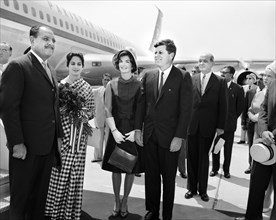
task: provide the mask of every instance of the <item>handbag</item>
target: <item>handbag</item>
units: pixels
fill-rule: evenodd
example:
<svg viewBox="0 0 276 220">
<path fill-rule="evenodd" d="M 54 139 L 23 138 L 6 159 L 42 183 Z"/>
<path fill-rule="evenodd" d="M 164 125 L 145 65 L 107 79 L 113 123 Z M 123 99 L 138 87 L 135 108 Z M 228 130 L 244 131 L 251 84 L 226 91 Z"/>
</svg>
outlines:
<svg viewBox="0 0 276 220">
<path fill-rule="evenodd" d="M 127 173 L 131 173 L 136 163 L 138 157 L 135 155 L 131 154 L 124 150 L 120 148 L 116 145 L 108 161 L 108 163 L 126 172 Z"/>
</svg>

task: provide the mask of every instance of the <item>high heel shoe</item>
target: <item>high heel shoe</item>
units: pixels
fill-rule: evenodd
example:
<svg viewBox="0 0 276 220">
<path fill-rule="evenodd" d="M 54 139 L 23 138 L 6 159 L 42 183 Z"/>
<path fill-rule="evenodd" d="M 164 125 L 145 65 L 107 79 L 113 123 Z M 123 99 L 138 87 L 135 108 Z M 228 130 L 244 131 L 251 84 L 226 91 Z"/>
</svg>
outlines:
<svg viewBox="0 0 276 220">
<path fill-rule="evenodd" d="M 121 219 L 122 218 L 126 218 L 128 216 L 129 212 L 128 211 L 128 207 L 126 203 L 126 209 L 124 212 L 122 209 L 122 202 L 120 206 L 121 207 L 120 212 Z"/>
<path fill-rule="evenodd" d="M 114 209 L 112 211 L 112 217 L 116 218 L 117 217 L 120 215 L 121 201 L 119 203 L 119 209 L 117 210 L 116 202 L 115 201 Z"/>
</svg>

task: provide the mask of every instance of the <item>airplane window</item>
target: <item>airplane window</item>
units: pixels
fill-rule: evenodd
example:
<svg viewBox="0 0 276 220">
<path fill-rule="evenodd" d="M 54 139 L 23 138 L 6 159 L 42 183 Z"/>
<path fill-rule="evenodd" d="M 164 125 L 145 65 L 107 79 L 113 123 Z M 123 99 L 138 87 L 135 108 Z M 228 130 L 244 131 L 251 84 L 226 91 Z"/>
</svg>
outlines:
<svg viewBox="0 0 276 220">
<path fill-rule="evenodd" d="M 69 29 L 69 25 L 67 21 L 65 21 L 66 29 Z"/>
<path fill-rule="evenodd" d="M 19 5 L 17 0 L 14 0 L 14 8 L 17 10 L 19 10 Z"/>
<path fill-rule="evenodd" d="M 27 5 L 23 3 L 23 10 L 27 15 L 28 13 L 28 9 Z"/>
<path fill-rule="evenodd" d="M 49 14 L 47 13 L 46 14 L 47 20 L 50 24 L 51 21 L 51 18 Z"/>
<path fill-rule="evenodd" d="M 96 40 L 96 36 L 94 32 L 93 35 L 93 39 Z"/>
<path fill-rule="evenodd" d="M 86 29 L 85 32 L 85 36 L 88 37 L 88 33 Z"/>
<path fill-rule="evenodd" d="M 100 40 L 98 34 L 97 37 L 97 41 L 99 41 Z"/>
<path fill-rule="evenodd" d="M 57 20 L 55 16 L 53 16 L 53 20 L 55 25 L 57 25 Z"/>
<path fill-rule="evenodd" d="M 40 18 L 43 20 L 44 18 L 43 12 L 41 11 L 39 11 Z"/>
<path fill-rule="evenodd" d="M 84 35 L 83 29 L 81 28 L 80 28 L 82 36 L 83 35 Z"/>
<path fill-rule="evenodd" d="M 60 26 L 63 27 L 63 22 L 60 18 L 59 22 L 60 20 Z"/>
<path fill-rule="evenodd" d="M 76 28 L 76 32 L 79 33 L 79 30 L 77 25 Z"/>
<path fill-rule="evenodd" d="M 74 31 L 74 27 L 72 23 L 71 26 L 71 30 Z"/>
<path fill-rule="evenodd" d="M 4 0 L 4 2 L 5 6 L 9 6 L 9 0 Z"/>
<path fill-rule="evenodd" d="M 35 18 L 36 16 L 36 12 L 34 8 L 32 6 L 31 11 L 32 9 L 32 14 Z"/>
<path fill-rule="evenodd" d="M 89 34 L 89 35 L 92 40 L 92 35 L 90 31 Z"/>
</svg>

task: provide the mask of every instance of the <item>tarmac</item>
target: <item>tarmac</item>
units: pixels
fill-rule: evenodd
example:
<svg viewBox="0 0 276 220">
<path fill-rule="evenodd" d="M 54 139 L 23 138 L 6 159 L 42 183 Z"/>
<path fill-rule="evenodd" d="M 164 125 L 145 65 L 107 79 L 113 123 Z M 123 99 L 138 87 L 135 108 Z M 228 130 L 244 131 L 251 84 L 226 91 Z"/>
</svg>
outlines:
<svg viewBox="0 0 276 220">
<path fill-rule="evenodd" d="M 202 219 L 213 220 L 217 219 L 222 220 L 232 219 L 243 216 L 246 210 L 250 175 L 243 172 L 248 168 L 248 144 L 236 144 L 240 139 L 240 129 L 238 128 L 235 136 L 232 154 L 232 158 L 230 170 L 231 178 L 229 179 L 224 178 L 222 169 L 219 170 L 219 174 L 214 177 L 209 177 L 208 184 L 208 189 L 207 193 L 210 198 L 209 202 L 205 202 L 197 195 L 190 199 L 185 199 L 184 196 L 187 191 L 187 180 L 180 177 L 178 172 L 176 179 L 176 183 L 173 218 L 175 220 L 180 220 L 184 219 L 191 220 L 198 220 Z M 111 173 L 101 169 L 101 162 L 92 163 L 94 150 L 94 147 L 88 145 L 87 150 L 84 185 L 83 206 L 83 212 L 82 219 L 112 219 L 111 214 L 114 203 L 114 199 L 111 176 Z M 135 177 L 134 183 L 128 201 L 128 210 L 130 213 L 126 219 L 137 220 L 146 214 L 145 205 L 145 198 L 144 177 L 143 173 L 141 177 Z M 263 214 L 264 220 L 268 220 L 271 211 Z M 124 176 L 122 179 L 121 196 L 123 193 Z M 223 152 L 221 152 L 221 165 L 223 162 Z M 211 155 L 209 171 L 211 171 Z"/>
</svg>

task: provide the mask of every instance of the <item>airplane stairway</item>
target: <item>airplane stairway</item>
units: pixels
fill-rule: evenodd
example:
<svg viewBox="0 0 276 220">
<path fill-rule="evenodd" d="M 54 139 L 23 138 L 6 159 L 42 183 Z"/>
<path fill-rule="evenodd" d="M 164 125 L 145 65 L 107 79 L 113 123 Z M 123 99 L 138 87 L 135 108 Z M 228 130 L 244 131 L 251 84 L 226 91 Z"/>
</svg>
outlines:
<svg viewBox="0 0 276 220">
<path fill-rule="evenodd" d="M 9 189 L 9 177 L 8 170 L 0 169 L 0 213 L 4 212 L 9 209 L 10 194 Z"/>
</svg>

